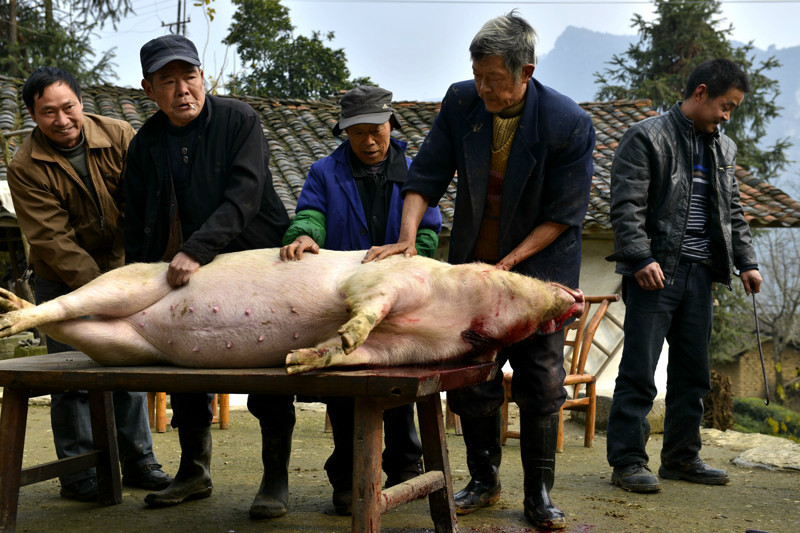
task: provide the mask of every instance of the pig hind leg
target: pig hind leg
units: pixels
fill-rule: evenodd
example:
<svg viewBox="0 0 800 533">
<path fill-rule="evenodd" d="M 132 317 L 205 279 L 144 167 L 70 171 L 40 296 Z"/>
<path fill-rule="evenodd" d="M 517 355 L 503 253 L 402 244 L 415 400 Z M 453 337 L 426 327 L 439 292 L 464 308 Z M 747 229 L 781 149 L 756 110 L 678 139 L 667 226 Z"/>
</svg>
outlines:
<svg viewBox="0 0 800 533">
<path fill-rule="evenodd" d="M 99 315 L 113 317 L 122 317 L 131 315 L 151 305 L 167 294 L 171 289 L 166 280 L 166 264 L 160 263 L 147 264 L 141 263 L 119 268 L 104 274 L 82 287 L 60 297 L 35 306 L 30 305 L 22 306 L 19 299 L 15 301 L 9 297 L 7 291 L 1 295 L 6 301 L 4 305 L 12 308 L 16 305 L 21 307 L 0 317 L 0 337 L 4 337 L 50 323 L 78 318 L 87 315 Z"/>
<path fill-rule="evenodd" d="M 164 363 L 165 358 L 161 352 L 138 332 L 130 323 L 123 319 L 90 319 L 75 319 L 48 324 L 40 327 L 44 333 L 61 342 L 69 344 L 88 355 L 100 364 L 118 366 L 160 364 Z"/>
</svg>

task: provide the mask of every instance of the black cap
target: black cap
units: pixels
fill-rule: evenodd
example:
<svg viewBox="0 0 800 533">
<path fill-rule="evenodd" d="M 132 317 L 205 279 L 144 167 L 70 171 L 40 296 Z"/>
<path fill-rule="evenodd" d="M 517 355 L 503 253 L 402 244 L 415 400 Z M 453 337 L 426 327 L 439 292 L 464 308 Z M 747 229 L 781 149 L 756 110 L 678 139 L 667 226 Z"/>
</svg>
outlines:
<svg viewBox="0 0 800 533">
<path fill-rule="evenodd" d="M 149 75 L 157 71 L 170 62 L 176 60 L 184 61 L 196 66 L 200 66 L 201 64 L 196 47 L 190 40 L 180 35 L 174 35 L 170 34 L 156 38 L 146 43 L 140 50 L 140 57 L 143 75 L 145 78 Z"/>
<path fill-rule="evenodd" d="M 395 128 L 401 128 L 399 118 L 394 111 L 391 104 L 392 92 L 379 87 L 369 86 L 359 86 L 347 92 L 340 100 L 341 111 L 339 120 L 332 130 L 333 135 L 338 136 L 344 129 L 357 124 L 382 124 L 393 118 Z"/>
</svg>

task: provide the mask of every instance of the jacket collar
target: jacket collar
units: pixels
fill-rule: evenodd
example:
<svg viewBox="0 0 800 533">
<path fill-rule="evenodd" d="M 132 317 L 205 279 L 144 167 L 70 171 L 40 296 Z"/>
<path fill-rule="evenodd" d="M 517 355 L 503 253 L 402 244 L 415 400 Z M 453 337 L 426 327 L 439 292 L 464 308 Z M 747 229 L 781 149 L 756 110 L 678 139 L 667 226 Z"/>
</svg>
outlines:
<svg viewBox="0 0 800 533">
<path fill-rule="evenodd" d="M 331 157 L 339 163 L 345 165 L 349 168 L 349 155 L 351 150 L 349 139 L 346 139 L 331 153 Z M 407 148 L 407 142 L 396 139 L 393 136 L 390 140 L 390 154 L 389 152 L 390 163 L 392 162 L 392 158 L 396 156 L 392 151 L 399 151 L 398 153 L 404 154 Z M 405 161 L 405 157 L 400 158 L 406 166 L 407 168 L 407 162 Z M 392 181 L 398 181 L 393 179 Z"/>
<path fill-rule="evenodd" d="M 513 218 L 524 189 L 537 161 L 533 151 L 539 140 L 537 128 L 538 120 L 538 99 L 537 82 L 532 78 L 528 83 L 526 99 L 521 118 L 514 137 L 506 168 L 501 206 L 500 235 L 507 235 Z M 466 182 L 472 204 L 472 234 L 477 235 L 480 228 L 488 186 L 488 179 L 491 163 L 491 148 L 493 124 L 493 114 L 486 110 L 484 103 L 481 100 L 467 118 L 469 126 L 467 133 L 462 139 L 465 162 Z"/>
<path fill-rule="evenodd" d="M 400 184 L 404 184 L 408 171 L 408 164 L 404 154 L 404 146 L 401 147 L 399 142 L 397 143 L 390 142 L 390 143 L 383 169 L 384 176 L 386 180 Z M 364 165 L 358 162 L 354 165 L 354 158 L 351 147 L 347 155 L 348 165 L 350 166 L 353 177 L 357 179 L 366 175 L 364 171 Z M 361 172 L 357 175 L 355 170 L 359 169 L 359 163 Z"/>
<path fill-rule="evenodd" d="M 144 137 L 149 145 L 149 151 L 152 158 L 155 163 L 154 167 L 159 180 L 162 184 L 169 184 L 169 179 L 168 168 L 166 164 L 167 158 L 167 140 L 166 142 L 168 117 L 163 111 L 159 110 L 142 126 L 142 130 L 146 131 L 150 134 Z M 207 117 L 203 129 L 207 129 L 212 119 L 214 108 L 213 100 L 216 98 L 206 93 L 204 107 L 207 107 Z"/>
<path fill-rule="evenodd" d="M 84 114 L 83 130 L 86 150 L 112 147 L 112 141 L 105 130 L 96 124 L 94 118 L 97 115 L 89 114 Z M 47 138 L 38 126 L 32 131 L 32 141 L 31 158 L 39 160 L 53 162 L 57 160 L 57 157 L 63 159 L 62 155 L 58 154 L 56 149 L 51 145 Z"/>
<path fill-rule="evenodd" d="M 353 212 L 357 213 L 362 225 L 366 228 L 366 220 L 356 184 L 353 178 L 349 160 L 349 155 L 351 151 L 349 139 L 346 139 L 330 156 L 337 162 L 338 166 L 334 175 L 336 181 L 341 189 L 346 200 Z M 404 182 L 407 171 L 408 165 L 404 155 L 408 143 L 391 138 L 390 154 L 388 163 L 391 165 L 395 150 L 399 152 L 399 160 L 405 165 L 405 172 L 402 177 L 402 181 L 389 176 L 386 177 L 392 181 Z M 398 167 L 390 166 L 389 171 L 390 173 Z"/>
<path fill-rule="evenodd" d="M 681 109 L 682 102 L 677 101 L 670 110 L 669 113 L 678 126 L 681 131 L 688 131 L 690 136 L 694 136 L 697 135 L 694 130 L 694 124 L 693 120 L 686 116 Z M 713 132 L 708 135 L 709 143 L 720 138 L 720 131 L 718 127 Z"/>
</svg>

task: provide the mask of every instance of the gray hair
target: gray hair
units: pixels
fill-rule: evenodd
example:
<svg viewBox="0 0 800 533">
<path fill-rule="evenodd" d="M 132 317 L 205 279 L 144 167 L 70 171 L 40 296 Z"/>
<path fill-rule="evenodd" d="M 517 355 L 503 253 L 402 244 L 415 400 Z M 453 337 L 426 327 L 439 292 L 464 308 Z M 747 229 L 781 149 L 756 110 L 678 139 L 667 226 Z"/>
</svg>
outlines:
<svg viewBox="0 0 800 533">
<path fill-rule="evenodd" d="M 527 21 L 517 14 L 516 9 L 507 14 L 493 19 L 485 23 L 472 40 L 469 48 L 472 61 L 480 61 L 490 56 L 502 56 L 505 65 L 515 79 L 520 79 L 522 72 L 522 67 L 526 64 L 537 64 L 536 48 L 537 34 L 535 30 Z"/>
</svg>

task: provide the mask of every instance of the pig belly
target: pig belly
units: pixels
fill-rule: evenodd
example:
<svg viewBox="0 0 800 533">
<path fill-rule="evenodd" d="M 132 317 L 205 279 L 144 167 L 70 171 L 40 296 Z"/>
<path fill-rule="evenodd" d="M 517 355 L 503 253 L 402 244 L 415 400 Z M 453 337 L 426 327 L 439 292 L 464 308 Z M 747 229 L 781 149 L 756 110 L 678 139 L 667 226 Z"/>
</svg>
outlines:
<svg viewBox="0 0 800 533">
<path fill-rule="evenodd" d="M 339 256 L 332 261 L 325 261 L 311 254 L 305 254 L 301 262 L 281 262 L 276 253 L 265 253 L 261 256 L 252 251 L 245 260 L 238 254 L 222 256 L 197 271 L 188 285 L 172 291 L 158 302 L 126 319 L 139 334 L 162 352 L 167 362 L 178 366 L 199 367 L 251 367 L 284 366 L 286 354 L 293 350 L 317 345 L 337 337 L 337 330 L 348 318 L 344 296 L 337 288 L 340 277 L 359 265 L 364 252 Z"/>
</svg>

